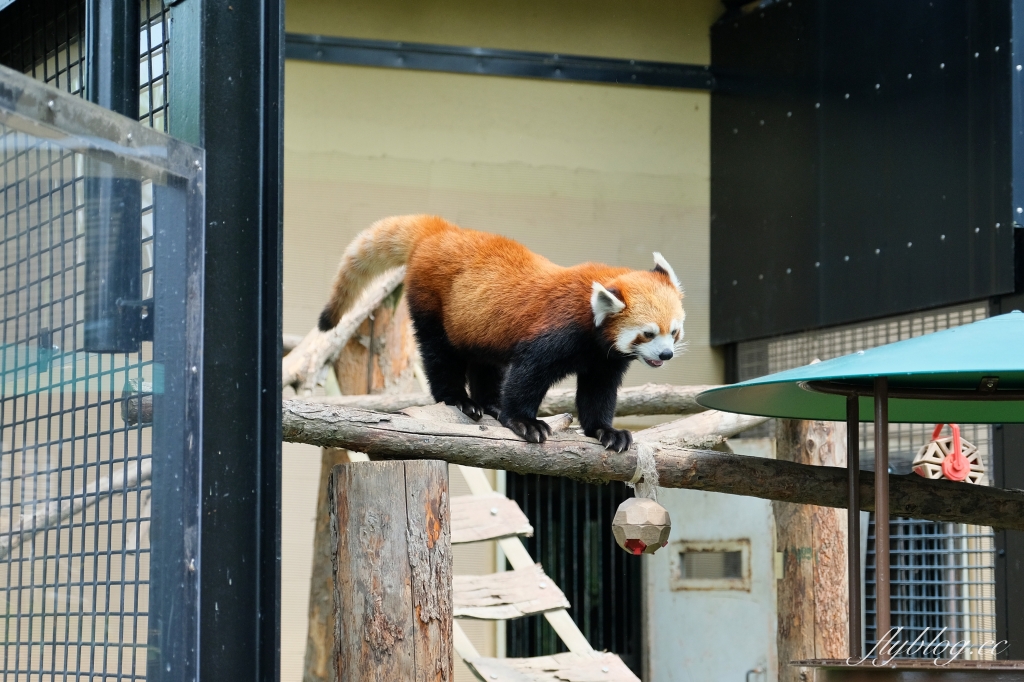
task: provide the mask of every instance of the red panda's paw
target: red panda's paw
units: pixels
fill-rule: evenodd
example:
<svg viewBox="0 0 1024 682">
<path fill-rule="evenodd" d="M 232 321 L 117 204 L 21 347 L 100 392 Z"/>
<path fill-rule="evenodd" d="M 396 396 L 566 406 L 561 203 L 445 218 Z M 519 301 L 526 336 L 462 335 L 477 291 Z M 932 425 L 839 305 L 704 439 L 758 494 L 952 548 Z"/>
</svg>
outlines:
<svg viewBox="0 0 1024 682">
<path fill-rule="evenodd" d="M 595 433 L 596 438 L 604 445 L 606 449 L 621 453 L 631 447 L 632 443 L 632 436 L 630 430 L 609 428 L 597 429 Z"/>
<path fill-rule="evenodd" d="M 486 405 L 486 404 L 482 406 L 483 413 L 492 417 L 498 419 L 500 411 L 500 406 L 496 405 Z"/>
<path fill-rule="evenodd" d="M 525 418 L 526 419 L 517 419 L 511 418 L 503 421 L 503 425 L 528 442 L 535 443 L 544 443 L 552 431 L 550 426 L 542 420 Z"/>
<path fill-rule="evenodd" d="M 469 417 L 475 421 L 479 421 L 482 417 L 484 412 L 480 405 L 468 397 L 449 400 L 445 400 L 446 404 L 456 407 Z"/>
</svg>

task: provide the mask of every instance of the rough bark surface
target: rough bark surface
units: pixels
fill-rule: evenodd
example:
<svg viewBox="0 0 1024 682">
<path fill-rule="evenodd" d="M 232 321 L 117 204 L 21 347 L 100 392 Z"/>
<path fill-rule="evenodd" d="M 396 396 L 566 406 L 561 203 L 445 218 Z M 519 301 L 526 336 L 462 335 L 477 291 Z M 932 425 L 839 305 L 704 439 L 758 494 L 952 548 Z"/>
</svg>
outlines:
<svg viewBox="0 0 1024 682">
<path fill-rule="evenodd" d="M 477 467 L 560 476 L 587 482 L 630 481 L 636 469 L 635 448 L 621 454 L 605 451 L 598 442 L 571 431 L 556 433 L 544 444 L 527 444 L 503 427 L 425 422 L 411 417 L 293 400 L 282 403 L 283 438 L 287 441 L 348 448 L 379 458 L 430 458 Z M 839 508 L 846 508 L 846 467 L 817 466 L 688 448 L 686 437 L 671 445 L 653 441 L 661 486 L 704 490 Z M 890 508 L 893 515 L 1024 530 L 1024 491 L 999 489 L 941 480 L 928 480 L 912 474 L 905 476 L 890 476 Z M 860 490 L 863 510 L 873 510 L 873 473 L 861 471 Z M 723 418 L 723 430 L 714 435 L 719 439 L 735 435 L 734 428 L 749 428 L 760 421 L 752 417 L 748 423 Z M 635 434 L 636 440 L 645 440 L 645 430 Z M 685 419 L 708 418 L 710 412 Z"/>
<path fill-rule="evenodd" d="M 328 485 L 333 467 L 349 462 L 348 451 L 340 448 L 322 448 L 321 465 L 318 490 L 308 613 L 307 644 L 304 663 L 303 682 L 335 682 L 331 655 L 334 648 L 334 579 L 332 567 L 332 557 L 333 553 L 330 529 L 330 512 L 332 500 L 328 493 Z"/>
<path fill-rule="evenodd" d="M 789 664 L 793 661 L 821 658 L 838 658 L 848 651 L 848 586 L 846 568 L 847 523 L 845 514 L 839 509 L 814 505 L 773 502 L 778 543 L 777 550 L 783 553 L 784 574 L 777 584 L 779 682 L 800 682 L 813 678 L 813 670 Z M 842 466 L 846 462 L 845 425 L 830 422 L 783 420 L 779 424 L 777 439 L 777 457 L 782 460 L 810 466 Z"/>
<path fill-rule="evenodd" d="M 314 327 L 299 344 L 282 359 L 282 386 L 293 386 L 299 395 L 310 395 L 315 386 L 322 383 L 327 369 L 363 322 L 387 298 L 391 295 L 404 279 L 404 268 L 398 268 L 379 277 L 368 286 L 352 310 L 345 314 L 333 330 L 325 333 Z"/>
<path fill-rule="evenodd" d="M 393 292 L 362 323 L 344 346 L 334 365 L 339 389 L 346 394 L 408 389 L 415 384 L 412 369 L 415 350 L 404 300 Z M 307 642 L 303 682 L 334 682 L 331 655 L 333 648 L 333 616 L 334 608 L 332 566 L 329 525 L 330 503 L 326 493 L 329 478 L 334 465 L 349 462 L 348 449 L 326 447 L 322 450 L 308 616 Z"/>
<path fill-rule="evenodd" d="M 706 410 L 694 400 L 700 393 L 715 386 L 677 386 L 662 384 L 646 384 L 642 386 L 620 388 L 616 410 L 616 416 L 639 415 L 663 415 L 667 414 L 682 415 L 695 414 Z M 398 393 L 383 395 L 349 395 L 309 398 L 314 402 L 366 409 L 382 412 L 395 413 L 410 407 L 432 405 L 436 401 L 427 393 Z M 555 388 L 549 391 L 538 411 L 538 416 L 549 416 L 564 413 L 576 414 L 575 390 Z"/>
<path fill-rule="evenodd" d="M 437 461 L 379 462 L 335 466 L 329 487 L 331 502 L 331 533 L 335 604 L 333 663 L 337 679 L 349 682 L 380 682 L 384 680 L 412 680 L 416 682 L 448 682 L 452 677 L 452 565 L 448 511 L 448 471 L 446 463 Z"/>
</svg>

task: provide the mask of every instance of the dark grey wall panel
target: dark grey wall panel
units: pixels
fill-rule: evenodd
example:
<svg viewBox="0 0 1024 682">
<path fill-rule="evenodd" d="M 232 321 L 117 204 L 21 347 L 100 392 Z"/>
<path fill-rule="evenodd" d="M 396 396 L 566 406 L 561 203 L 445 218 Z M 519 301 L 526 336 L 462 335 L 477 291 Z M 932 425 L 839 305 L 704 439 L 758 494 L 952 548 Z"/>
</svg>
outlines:
<svg viewBox="0 0 1024 682">
<path fill-rule="evenodd" d="M 868 0 L 857 4 L 796 0 L 718 22 L 712 32 L 713 68 L 721 88 L 712 98 L 712 342 L 725 343 L 851 322 L 991 296 L 1013 290 L 1010 3 L 989 3 Z M 815 107 L 805 126 L 790 121 L 809 107 Z M 757 127 L 740 143 L 745 125 L 753 121 Z M 782 125 L 775 123 L 782 108 L 787 116 Z M 766 85 L 751 85 L 764 73 Z"/>
<path fill-rule="evenodd" d="M 800 3 L 781 12 L 775 8 L 716 24 L 712 33 L 712 60 L 718 86 L 712 95 L 711 224 L 713 343 L 760 335 L 763 329 L 796 328 L 804 325 L 807 299 L 816 295 L 818 201 L 815 190 L 818 180 L 817 111 L 818 10 L 814 3 Z"/>
</svg>

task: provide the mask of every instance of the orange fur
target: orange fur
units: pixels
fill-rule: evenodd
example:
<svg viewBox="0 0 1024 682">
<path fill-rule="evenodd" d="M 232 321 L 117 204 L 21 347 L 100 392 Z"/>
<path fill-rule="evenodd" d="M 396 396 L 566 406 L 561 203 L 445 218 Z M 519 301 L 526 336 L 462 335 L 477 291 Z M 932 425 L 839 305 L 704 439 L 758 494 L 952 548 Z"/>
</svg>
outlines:
<svg viewBox="0 0 1024 682">
<path fill-rule="evenodd" d="M 665 273 L 654 271 L 638 271 L 592 263 L 563 268 L 505 237 L 460 228 L 436 216 L 418 215 L 382 219 L 359 235 L 345 251 L 328 308 L 331 325 L 336 324 L 371 278 L 392 267 L 407 263 L 406 292 L 412 308 L 438 313 L 451 342 L 457 347 L 503 352 L 544 332 L 572 325 L 593 329 L 594 321 L 590 301 L 593 282 L 601 283 L 626 304 L 625 310 L 610 316 L 599 331 L 612 343 L 621 330 L 637 324 L 657 323 L 662 333 L 668 333 L 672 320 L 682 318 L 681 295 Z"/>
</svg>

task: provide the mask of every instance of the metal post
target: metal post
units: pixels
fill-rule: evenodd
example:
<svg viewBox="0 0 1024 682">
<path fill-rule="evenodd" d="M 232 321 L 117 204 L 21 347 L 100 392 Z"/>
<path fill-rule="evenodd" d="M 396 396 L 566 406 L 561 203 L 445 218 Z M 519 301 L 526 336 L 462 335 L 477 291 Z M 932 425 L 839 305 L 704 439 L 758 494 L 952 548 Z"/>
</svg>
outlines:
<svg viewBox="0 0 1024 682">
<path fill-rule="evenodd" d="M 862 639 L 860 540 L 859 454 L 859 396 L 855 394 L 847 397 L 848 523 L 849 618 L 849 639 L 850 655 L 855 658 L 862 656 Z"/>
<path fill-rule="evenodd" d="M 888 456 L 888 386 L 886 377 L 879 377 L 874 379 L 875 467 L 875 535 L 876 641 L 880 641 L 889 631 L 891 626 L 890 605 L 889 503 Z"/>
<path fill-rule="evenodd" d="M 85 252 L 86 258 L 84 350 L 105 353 L 139 351 L 143 334 L 141 290 L 141 185 L 137 178 L 125 177 L 112 165 L 87 156 L 85 170 Z M 135 0 L 88 0 L 86 4 L 86 92 L 91 101 L 135 120 L 139 110 L 139 2 Z"/>
</svg>

